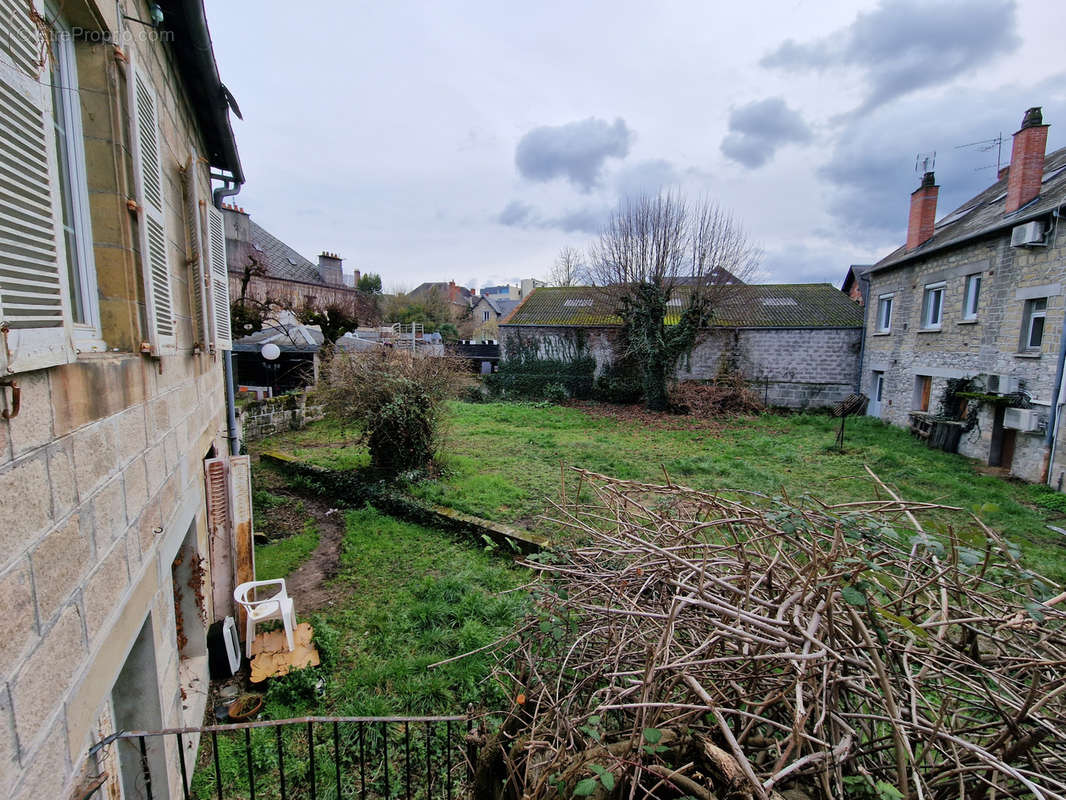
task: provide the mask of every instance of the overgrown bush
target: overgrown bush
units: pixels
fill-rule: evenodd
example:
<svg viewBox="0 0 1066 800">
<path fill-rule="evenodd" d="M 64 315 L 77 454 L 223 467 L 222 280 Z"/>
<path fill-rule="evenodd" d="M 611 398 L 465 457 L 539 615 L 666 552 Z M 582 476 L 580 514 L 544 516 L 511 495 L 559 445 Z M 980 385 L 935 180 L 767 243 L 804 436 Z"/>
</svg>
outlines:
<svg viewBox="0 0 1066 800">
<path fill-rule="evenodd" d="M 573 342 L 522 342 L 512 345 L 507 359 L 501 362 L 496 373 L 484 377 L 484 384 L 493 396 L 506 399 L 550 400 L 546 395 L 547 388 L 553 384 L 562 386 L 568 396 L 577 399 L 588 399 L 592 397 L 593 379 L 596 367 L 596 360 L 585 351 L 583 340 L 578 339 Z"/>
<path fill-rule="evenodd" d="M 638 368 L 627 360 L 623 359 L 610 363 L 595 380 L 593 395 L 595 399 L 605 402 L 624 404 L 632 404 L 640 402 L 643 398 L 643 386 L 641 376 Z"/>
<path fill-rule="evenodd" d="M 569 394 L 565 386 L 558 382 L 554 382 L 545 385 L 543 395 L 545 400 L 550 403 L 557 404 L 563 403 L 569 398 Z"/>
<path fill-rule="evenodd" d="M 373 468 L 388 475 L 425 468 L 431 460 L 437 445 L 443 401 L 457 395 L 470 379 L 453 359 L 440 357 L 412 357 L 407 351 L 383 350 L 357 354 L 337 354 L 327 365 L 319 393 L 329 415 L 342 422 L 362 429 L 362 437 L 368 447 Z"/>
</svg>

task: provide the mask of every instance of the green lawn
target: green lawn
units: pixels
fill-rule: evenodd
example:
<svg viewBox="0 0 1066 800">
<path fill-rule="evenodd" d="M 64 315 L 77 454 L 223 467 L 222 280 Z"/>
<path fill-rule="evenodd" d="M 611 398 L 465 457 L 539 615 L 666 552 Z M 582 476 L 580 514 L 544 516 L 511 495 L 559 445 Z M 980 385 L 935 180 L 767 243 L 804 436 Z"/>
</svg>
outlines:
<svg viewBox="0 0 1066 800">
<path fill-rule="evenodd" d="M 493 553 L 440 532 L 398 521 L 369 508 L 346 511 L 340 573 L 329 583 L 335 598 L 331 609 L 310 615 L 322 661 L 321 668 L 302 670 L 268 682 L 261 719 L 282 719 L 307 715 L 380 716 L 399 714 L 462 714 L 470 702 L 481 708 L 504 708 L 507 701 L 497 684 L 488 681 L 494 657 L 481 653 L 430 669 L 431 664 L 483 647 L 513 630 L 527 607 L 528 595 L 519 588 L 529 579 L 528 573 Z M 273 729 L 255 729 L 249 738 L 258 797 L 276 800 L 280 797 Z M 225 797 L 246 797 L 248 782 L 244 741 L 239 735 L 223 734 L 218 737 L 219 767 Z M 302 725 L 282 731 L 289 797 L 305 797 L 309 778 L 307 739 Z M 217 797 L 209 740 L 205 738 L 193 784 L 193 794 L 202 800 Z M 316 747 L 319 797 L 329 797 L 334 768 L 329 736 L 320 734 Z M 281 549 L 300 537 L 299 533 L 256 549 L 260 578 L 265 569 L 284 569 Z M 404 767 L 402 729 L 395 726 L 389 731 L 394 788 Z M 359 752 L 355 728 L 344 726 L 345 775 L 355 775 L 354 753 Z M 376 796 L 382 796 L 380 762 L 373 761 L 368 782 Z M 258 492 L 257 502 L 268 516 L 271 500 Z M 425 750 L 415 741 L 418 764 Z"/>
<path fill-rule="evenodd" d="M 924 447 L 903 430 L 866 417 L 849 421 L 844 455 L 832 449 L 838 421 L 819 414 L 776 415 L 706 424 L 683 417 L 665 417 L 660 424 L 609 417 L 580 408 L 508 403 L 473 404 L 458 402 L 450 404 L 446 434 L 439 461 L 441 477 L 410 488 L 422 498 L 485 518 L 547 530 L 535 517 L 559 496 L 561 465 L 577 466 L 623 478 L 662 481 L 664 467 L 674 481 L 703 489 L 742 489 L 774 494 L 784 491 L 793 496 L 808 493 L 830 503 L 875 498 L 877 490 L 862 467 L 866 464 L 909 500 L 939 502 L 971 509 L 983 508 L 982 519 L 1022 546 L 1030 567 L 1060 582 L 1066 581 L 1065 537 L 1045 528 L 1065 515 L 1044 509 L 1038 504 L 1056 500 L 1045 488 L 978 474 L 972 461 Z M 333 469 L 366 466 L 365 449 L 348 444 L 337 448 L 329 443 L 355 437 L 327 421 L 257 444 L 257 449 L 276 448 Z"/>
</svg>

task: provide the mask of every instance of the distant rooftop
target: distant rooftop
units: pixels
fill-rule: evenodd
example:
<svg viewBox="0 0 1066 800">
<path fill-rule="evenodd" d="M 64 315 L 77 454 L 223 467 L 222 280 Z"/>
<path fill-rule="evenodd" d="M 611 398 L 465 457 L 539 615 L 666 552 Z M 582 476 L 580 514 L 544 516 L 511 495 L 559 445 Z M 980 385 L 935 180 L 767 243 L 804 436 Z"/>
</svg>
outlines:
<svg viewBox="0 0 1066 800">
<path fill-rule="evenodd" d="M 721 287 L 715 290 L 719 295 L 712 316 L 711 325 L 725 327 L 833 328 L 857 328 L 863 325 L 863 312 L 860 306 L 832 285 L 824 284 L 742 284 Z M 622 323 L 606 290 L 594 287 L 536 288 L 501 325 L 554 326 L 616 326 Z M 688 287 L 680 287 L 677 298 L 668 305 L 667 324 L 675 324 L 679 321 Z"/>
</svg>

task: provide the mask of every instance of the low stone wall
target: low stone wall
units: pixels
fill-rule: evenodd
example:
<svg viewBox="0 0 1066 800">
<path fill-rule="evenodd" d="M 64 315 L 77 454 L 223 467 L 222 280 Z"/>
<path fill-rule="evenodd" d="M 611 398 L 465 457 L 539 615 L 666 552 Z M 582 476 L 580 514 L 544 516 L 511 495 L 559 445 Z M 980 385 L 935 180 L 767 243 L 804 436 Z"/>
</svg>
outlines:
<svg viewBox="0 0 1066 800">
<path fill-rule="evenodd" d="M 239 422 L 245 441 L 254 441 L 276 433 L 301 429 L 311 422 L 324 418 L 324 407 L 314 401 L 313 396 L 309 402 L 307 393 L 300 392 L 253 402 L 239 410 Z"/>
<path fill-rule="evenodd" d="M 468 537 L 480 545 L 485 537 L 501 547 L 502 552 L 529 555 L 548 548 L 549 542 L 546 538 L 534 533 L 462 513 L 446 507 L 429 504 L 405 494 L 395 491 L 389 481 L 367 482 L 359 475 L 350 471 L 337 471 L 304 462 L 283 453 L 269 451 L 261 454 L 260 458 L 289 475 L 302 477 L 340 507 L 357 508 L 369 502 L 380 511 L 410 522 L 435 528 Z"/>
</svg>

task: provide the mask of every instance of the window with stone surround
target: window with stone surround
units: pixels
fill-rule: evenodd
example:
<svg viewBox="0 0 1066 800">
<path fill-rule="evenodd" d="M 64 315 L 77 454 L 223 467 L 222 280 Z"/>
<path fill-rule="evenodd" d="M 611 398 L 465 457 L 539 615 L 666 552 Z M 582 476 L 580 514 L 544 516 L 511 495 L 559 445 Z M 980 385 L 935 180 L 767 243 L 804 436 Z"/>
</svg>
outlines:
<svg viewBox="0 0 1066 800">
<path fill-rule="evenodd" d="M 976 320 L 977 316 L 982 278 L 981 273 L 966 275 L 962 318 L 967 321 Z"/>
<path fill-rule="evenodd" d="M 892 313 L 894 294 L 888 294 L 879 296 L 877 324 L 876 329 L 878 333 L 888 333 L 891 328 Z"/>
<path fill-rule="evenodd" d="M 49 61 L 52 96 L 52 119 L 56 148 L 60 213 L 59 220 L 65 247 L 65 257 L 68 280 L 67 293 L 75 338 L 97 338 L 99 323 L 97 290 L 93 252 L 82 128 L 73 38 L 67 25 L 61 18 L 52 21 L 51 57 Z"/>
<path fill-rule="evenodd" d="M 933 330 L 940 329 L 943 315 L 943 302 L 945 282 L 925 285 L 923 297 L 921 328 L 927 330 Z"/>
<path fill-rule="evenodd" d="M 1025 301 L 1020 346 L 1020 350 L 1024 352 L 1040 352 L 1042 348 L 1047 305 L 1047 298 L 1035 298 Z"/>
</svg>

